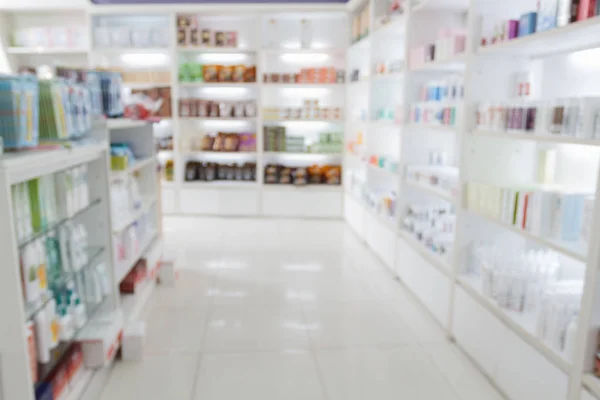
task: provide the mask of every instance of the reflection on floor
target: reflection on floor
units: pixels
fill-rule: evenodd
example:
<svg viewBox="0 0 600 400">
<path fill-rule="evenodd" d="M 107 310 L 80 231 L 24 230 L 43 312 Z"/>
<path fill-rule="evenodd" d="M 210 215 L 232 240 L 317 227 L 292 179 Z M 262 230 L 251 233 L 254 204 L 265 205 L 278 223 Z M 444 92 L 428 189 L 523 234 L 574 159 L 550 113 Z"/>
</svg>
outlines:
<svg viewBox="0 0 600 400">
<path fill-rule="evenodd" d="M 499 400 L 503 399 L 457 348 L 446 340 L 442 331 L 342 221 L 246 219 L 167 218 L 164 226 L 166 248 L 177 254 L 180 276 L 175 288 L 158 287 L 145 313 L 147 335 L 144 362 L 117 362 L 101 400 L 135 400 L 139 399 L 174 400 L 400 400 Z"/>
</svg>

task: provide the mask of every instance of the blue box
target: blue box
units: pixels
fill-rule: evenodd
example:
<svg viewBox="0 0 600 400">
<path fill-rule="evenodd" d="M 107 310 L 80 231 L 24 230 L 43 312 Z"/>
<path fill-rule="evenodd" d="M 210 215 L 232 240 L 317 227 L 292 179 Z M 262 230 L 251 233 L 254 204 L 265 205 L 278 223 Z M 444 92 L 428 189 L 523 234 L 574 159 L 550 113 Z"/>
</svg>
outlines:
<svg viewBox="0 0 600 400">
<path fill-rule="evenodd" d="M 519 24 L 519 37 L 530 35 L 536 32 L 537 12 L 531 12 L 521 16 Z"/>
<path fill-rule="evenodd" d="M 539 0 L 538 10 L 538 14 L 536 30 L 537 32 L 544 31 L 556 28 L 557 24 L 558 0 Z"/>
</svg>

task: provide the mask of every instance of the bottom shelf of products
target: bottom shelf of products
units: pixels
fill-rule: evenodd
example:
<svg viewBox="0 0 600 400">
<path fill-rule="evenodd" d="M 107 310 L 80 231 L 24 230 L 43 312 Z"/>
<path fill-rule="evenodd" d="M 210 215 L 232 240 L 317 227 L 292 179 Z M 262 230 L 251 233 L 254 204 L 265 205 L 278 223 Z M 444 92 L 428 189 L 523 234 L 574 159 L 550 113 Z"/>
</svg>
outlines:
<svg viewBox="0 0 600 400">
<path fill-rule="evenodd" d="M 462 284 L 456 287 L 453 306 L 452 332 L 458 345 L 463 348 L 487 376 L 496 383 L 509 398 L 520 400 L 534 399 L 555 400 L 564 400 L 567 396 L 570 369 L 568 363 L 551 351 L 543 351 L 540 346 L 535 346 L 530 340 L 526 340 L 530 335 L 522 336 L 514 328 L 516 324 L 488 304 L 486 299 L 475 295 L 473 290 Z M 515 354 L 519 355 L 516 359 Z"/>
<path fill-rule="evenodd" d="M 400 279 L 432 314 L 434 318 L 442 327 L 446 328 L 449 320 L 449 306 L 448 301 L 453 283 L 448 270 L 431 261 L 435 255 L 428 250 L 419 243 L 402 233 L 396 241 L 397 255 L 394 271 Z"/>
</svg>

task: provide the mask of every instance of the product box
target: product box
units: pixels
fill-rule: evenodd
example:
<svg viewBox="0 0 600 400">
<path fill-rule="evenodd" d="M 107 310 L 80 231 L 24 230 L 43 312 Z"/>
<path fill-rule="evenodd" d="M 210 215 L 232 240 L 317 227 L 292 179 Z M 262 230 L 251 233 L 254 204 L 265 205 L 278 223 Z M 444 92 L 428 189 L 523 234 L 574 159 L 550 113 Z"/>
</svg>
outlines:
<svg viewBox="0 0 600 400">
<path fill-rule="evenodd" d="M 81 332 L 77 335 L 76 340 L 81 346 L 83 353 L 84 365 L 88 368 L 101 368 L 107 366 L 115 357 L 121 342 L 124 323 L 124 318 L 122 310 L 98 316 L 91 320 Z"/>
<path fill-rule="evenodd" d="M 125 328 L 123 336 L 122 344 L 121 359 L 124 361 L 143 361 L 145 334 L 145 324 L 142 320 L 137 322 L 130 324 Z"/>
<path fill-rule="evenodd" d="M 506 40 L 510 40 L 518 37 L 519 35 L 519 21 L 517 20 L 510 20 L 506 22 L 505 38 Z"/>
<path fill-rule="evenodd" d="M 436 49 L 434 44 L 429 44 L 431 45 L 427 45 L 425 49 L 425 62 L 433 62 L 435 59 L 436 53 Z"/>
<path fill-rule="evenodd" d="M 38 400 L 53 400 L 53 390 L 52 383 L 50 382 L 43 382 L 41 383 L 35 387 L 35 399 Z"/>
<path fill-rule="evenodd" d="M 352 38 L 354 42 L 360 38 L 360 20 L 358 17 L 354 17 L 352 21 Z"/>
<path fill-rule="evenodd" d="M 119 286 L 121 293 L 130 294 L 135 294 L 136 290 L 141 282 L 147 277 L 147 272 L 146 261 L 141 258 L 135 266 L 125 277 L 121 282 Z"/>
<path fill-rule="evenodd" d="M 558 0 L 539 0 L 538 8 L 537 27 L 537 31 L 543 31 L 552 29 L 556 27 L 557 25 Z"/>
<path fill-rule="evenodd" d="M 160 262 L 163 254 L 163 246 L 161 240 L 156 240 L 151 246 L 146 253 L 143 258 L 145 261 L 147 271 L 147 275 L 152 279 L 156 279 L 157 272 L 160 266 Z"/>
<path fill-rule="evenodd" d="M 66 366 L 67 378 L 71 390 L 78 381 L 81 374 L 83 370 L 83 352 L 80 344 L 75 344 L 71 350 L 66 361 Z"/>
<path fill-rule="evenodd" d="M 595 2 L 592 0 L 580 0 L 578 5 L 577 8 L 577 13 L 576 20 L 579 21 L 584 20 L 594 15 L 595 9 Z"/>
<path fill-rule="evenodd" d="M 537 14 L 536 12 L 531 12 L 522 15 L 519 22 L 519 37 L 530 35 L 536 32 Z"/>
<path fill-rule="evenodd" d="M 158 278 L 161 285 L 174 286 L 177 279 L 178 275 L 176 268 L 175 258 L 171 256 L 167 256 L 160 262 L 160 266 L 158 270 Z"/>
<path fill-rule="evenodd" d="M 34 384 L 38 382 L 37 355 L 36 346 L 36 339 L 34 330 L 34 326 L 33 322 L 29 321 L 26 325 L 26 331 L 28 348 L 28 352 L 30 368 L 32 380 Z"/>
<path fill-rule="evenodd" d="M 361 32 L 363 37 L 369 35 L 370 17 L 369 7 L 365 7 L 362 12 L 361 15 Z"/>
<path fill-rule="evenodd" d="M 61 364 L 63 365 L 58 366 L 52 375 L 49 380 L 52 384 L 52 392 L 54 400 L 62 400 L 66 399 L 69 393 L 68 378 L 66 364 Z"/>
</svg>

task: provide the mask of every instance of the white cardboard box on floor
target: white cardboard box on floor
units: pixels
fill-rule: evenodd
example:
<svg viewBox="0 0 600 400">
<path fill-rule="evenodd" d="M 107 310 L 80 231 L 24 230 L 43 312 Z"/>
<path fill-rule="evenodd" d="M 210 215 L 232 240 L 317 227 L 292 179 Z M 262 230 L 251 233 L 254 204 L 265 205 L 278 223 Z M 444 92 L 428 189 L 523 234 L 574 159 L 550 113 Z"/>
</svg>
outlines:
<svg viewBox="0 0 600 400">
<path fill-rule="evenodd" d="M 175 255 L 169 254 L 165 254 L 162 259 L 158 273 L 159 277 L 159 281 L 161 285 L 170 286 L 174 286 L 178 276 L 176 269 Z"/>
<path fill-rule="evenodd" d="M 139 361 L 143 360 L 145 336 L 145 323 L 142 321 L 135 321 L 127 326 L 124 330 L 122 342 L 121 353 L 122 360 L 127 361 Z"/>
<path fill-rule="evenodd" d="M 99 316 L 88 323 L 88 324 L 78 335 L 76 340 L 81 343 L 84 359 L 84 365 L 88 368 L 101 368 L 107 366 L 117 353 L 122 338 L 124 321 L 123 313 L 119 310 L 112 313 Z"/>
</svg>

